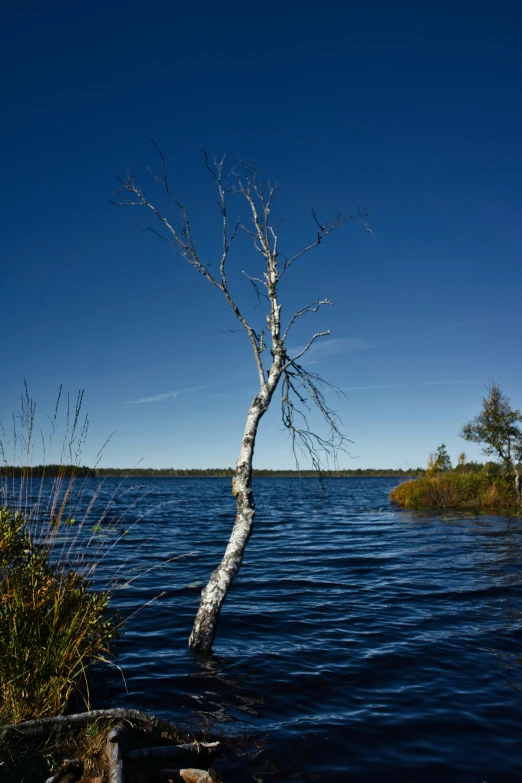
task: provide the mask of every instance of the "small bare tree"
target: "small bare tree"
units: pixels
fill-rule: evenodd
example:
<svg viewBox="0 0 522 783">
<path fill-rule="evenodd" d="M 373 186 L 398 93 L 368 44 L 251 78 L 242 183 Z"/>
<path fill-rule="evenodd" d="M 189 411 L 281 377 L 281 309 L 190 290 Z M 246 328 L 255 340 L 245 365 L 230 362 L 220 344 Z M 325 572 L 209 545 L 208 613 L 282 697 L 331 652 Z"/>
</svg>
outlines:
<svg viewBox="0 0 522 783">
<path fill-rule="evenodd" d="M 237 514 L 224 556 L 202 592 L 200 605 L 189 640 L 189 647 L 194 651 L 210 653 L 215 636 L 219 615 L 226 596 L 240 567 L 253 526 L 255 507 L 252 486 L 253 455 L 259 422 L 268 409 L 277 387 L 281 384 L 282 420 L 291 435 L 294 454 L 297 461 L 301 452 L 310 455 L 315 468 L 320 469 L 324 459 L 334 458 L 347 441 L 340 428 L 340 421 L 327 400 L 326 392 L 337 389 L 301 365 L 300 360 L 317 340 L 329 334 L 330 330 L 314 333 L 305 345 L 291 356 L 286 345 L 291 328 L 302 317 L 332 303 L 329 299 L 318 299 L 295 312 L 283 326 L 281 316 L 282 305 L 279 298 L 279 282 L 293 264 L 320 244 L 324 238 L 348 221 L 356 221 L 365 225 L 366 212 L 345 216 L 340 214 L 323 222 L 313 207 L 312 214 L 315 227 L 313 241 L 292 256 L 285 256 L 279 248 L 278 235 L 271 221 L 271 213 L 276 187 L 259 179 L 257 170 L 244 162 L 226 170 L 225 159 L 211 158 L 204 152 L 205 165 L 215 181 L 221 218 L 221 247 L 217 273 L 212 272 L 210 266 L 202 261 L 196 247 L 186 208 L 172 193 L 167 175 L 164 155 L 153 140 L 161 162 L 161 174 L 148 170 L 170 200 L 173 213 L 171 218 L 151 202 L 131 175 L 119 181 L 117 206 L 143 207 L 154 215 L 161 229 L 147 228 L 171 245 L 174 250 L 222 294 L 250 340 L 259 379 L 259 390 L 250 405 L 231 487 L 237 501 Z M 257 332 L 244 315 L 230 292 L 227 276 L 227 264 L 232 244 L 241 229 L 252 238 L 254 247 L 263 261 L 260 276 L 247 276 L 257 291 L 267 302 L 266 327 Z M 247 207 L 248 219 L 246 225 L 239 219 L 229 222 L 229 204 L 232 197 L 239 197 Z M 318 409 L 327 426 L 327 434 L 323 436 L 313 430 L 309 424 L 308 413 L 312 404 Z M 262 361 L 269 340 L 271 360 Z"/>
</svg>

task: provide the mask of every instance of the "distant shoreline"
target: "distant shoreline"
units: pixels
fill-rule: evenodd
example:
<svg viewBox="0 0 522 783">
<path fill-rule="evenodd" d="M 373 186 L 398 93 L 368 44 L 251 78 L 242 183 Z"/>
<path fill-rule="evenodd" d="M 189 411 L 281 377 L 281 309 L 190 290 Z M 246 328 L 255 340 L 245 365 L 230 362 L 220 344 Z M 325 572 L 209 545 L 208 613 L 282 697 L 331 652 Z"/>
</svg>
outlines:
<svg viewBox="0 0 522 783">
<path fill-rule="evenodd" d="M 40 465 L 24 468 L 7 466 L 0 469 L 0 478 L 19 477 L 35 478 L 68 476 L 87 477 L 170 478 L 232 478 L 235 470 L 231 468 L 198 469 L 104 468 L 91 469 L 85 466 L 78 467 L 53 465 L 45 466 Z M 376 469 L 336 470 L 322 471 L 320 475 L 327 478 L 401 477 L 408 478 L 424 475 L 424 469 L 419 468 L 410 470 Z M 264 477 L 271 478 L 314 478 L 318 477 L 318 472 L 311 470 L 281 470 L 253 469 L 253 477 L 258 478 Z"/>
</svg>

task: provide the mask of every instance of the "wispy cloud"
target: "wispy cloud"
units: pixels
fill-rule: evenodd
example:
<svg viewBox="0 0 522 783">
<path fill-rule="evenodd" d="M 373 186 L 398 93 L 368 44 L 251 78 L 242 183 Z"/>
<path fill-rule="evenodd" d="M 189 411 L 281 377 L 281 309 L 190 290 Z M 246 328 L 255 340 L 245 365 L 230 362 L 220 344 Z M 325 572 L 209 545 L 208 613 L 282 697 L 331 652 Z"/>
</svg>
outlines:
<svg viewBox="0 0 522 783">
<path fill-rule="evenodd" d="M 151 396 L 139 399 L 126 401 L 129 404 L 133 404 L 152 403 L 161 401 L 169 399 L 176 399 L 179 393 L 177 391 L 173 392 L 169 392 Z"/>
<path fill-rule="evenodd" d="M 328 358 L 334 356 L 349 352 L 365 350 L 374 347 L 365 340 L 360 338 L 344 337 L 338 338 L 320 338 L 315 341 L 302 359 L 309 364 L 318 362 Z M 300 346 L 289 347 L 288 352 L 288 356 L 294 356 L 300 353 L 306 347 L 306 343 Z"/>
<path fill-rule="evenodd" d="M 176 399 L 181 395 L 191 394 L 198 391 L 205 390 L 221 385 L 222 382 L 217 382 L 215 383 L 209 384 L 163 393 L 142 398 L 133 400 L 128 400 L 126 404 L 141 404 L 154 403 L 171 399 Z"/>
</svg>

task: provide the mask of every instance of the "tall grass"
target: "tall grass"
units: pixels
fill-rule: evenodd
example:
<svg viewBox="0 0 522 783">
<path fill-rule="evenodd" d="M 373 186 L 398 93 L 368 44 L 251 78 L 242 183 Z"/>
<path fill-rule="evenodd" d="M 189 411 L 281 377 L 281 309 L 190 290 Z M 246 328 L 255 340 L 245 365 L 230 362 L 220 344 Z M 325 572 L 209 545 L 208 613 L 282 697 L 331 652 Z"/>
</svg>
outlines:
<svg viewBox="0 0 522 783">
<path fill-rule="evenodd" d="M 502 511 L 500 510 L 520 511 L 513 481 L 503 475 L 491 475 L 485 472 L 475 473 L 466 473 L 452 471 L 434 475 L 421 476 L 415 480 L 402 483 L 391 491 L 390 500 L 405 508 L 416 509 L 450 509 Z"/>
<path fill-rule="evenodd" d="M 24 518 L 3 508 L 0 512 L 0 724 L 53 715 L 62 712 L 73 691 L 87 688 L 86 667 L 94 661 L 104 659 L 109 653 L 108 646 L 115 633 L 115 619 L 106 615 L 109 599 L 108 592 L 89 592 L 89 582 L 81 574 L 51 565 L 48 552 L 35 544 L 26 531 Z"/>
<path fill-rule="evenodd" d="M 96 587 L 109 589 L 118 575 L 114 573 L 108 582 L 107 569 L 102 569 L 105 582 L 98 580 L 99 567 L 133 527 L 142 520 L 134 510 L 147 493 L 138 494 L 127 483 L 125 473 L 118 482 L 107 485 L 105 479 L 95 477 L 94 472 L 103 456 L 108 439 L 98 453 L 91 474 L 82 464 L 83 451 L 88 431 L 88 416 L 82 414 L 83 392 L 72 402 L 60 389 L 52 416 L 45 417 L 46 431 L 37 427 L 36 404 L 29 395 L 27 385 L 21 399 L 20 413 L 14 416 L 9 438 L 0 424 L 0 505 L 25 518 L 24 530 L 32 541 L 48 553 L 49 561 L 60 570 L 72 568 L 90 580 L 96 580 Z M 127 522 L 130 515 L 133 519 L 131 526 Z M 38 473 L 32 466 L 38 463 Z M 126 503 L 127 493 L 132 499 Z M 119 570 L 128 564 L 125 560 Z"/>
<path fill-rule="evenodd" d="M 103 484 L 77 475 L 88 430 L 88 417 L 82 415 L 83 392 L 79 393 L 74 405 L 59 392 L 53 416 L 45 418 L 46 431 L 37 429 L 36 406 L 25 386 L 20 411 L 14 418 L 9 436 L 2 428 L 0 440 L 0 558 L 0 724 L 63 713 L 73 692 L 81 692 L 88 707 L 89 695 L 86 670 L 94 661 L 108 661 L 110 643 L 116 632 L 116 621 L 109 611 L 111 589 L 126 563 L 108 578 L 106 568 L 102 586 L 97 579 L 101 564 L 127 531 L 122 532 L 121 515 L 112 513 L 115 498 L 121 503 L 122 480 L 109 495 L 101 514 L 95 515 Z M 37 478 L 30 467 L 36 459 L 43 468 Z M 50 476 L 45 465 L 55 466 Z M 123 514 L 132 510 L 128 504 Z"/>
<path fill-rule="evenodd" d="M 73 404 L 68 396 L 64 399 L 60 388 L 52 416 L 45 419 L 46 430 L 37 429 L 36 403 L 30 396 L 26 385 L 21 398 L 20 412 L 14 416 L 9 438 L 2 427 L 0 435 L 0 458 L 3 464 L 0 469 L 0 492 L 3 496 L 3 505 L 8 506 L 12 512 L 25 516 L 27 534 L 54 555 L 53 560 L 70 560 L 73 550 L 77 566 L 79 554 L 78 539 L 82 538 L 82 529 L 88 521 L 104 484 L 100 481 L 90 499 L 86 503 L 87 479 L 78 479 L 77 472 L 80 465 L 89 425 L 88 416 L 82 415 L 83 391 L 79 392 Z M 38 476 L 30 469 L 37 453 L 40 470 Z M 97 457 L 98 463 L 103 454 L 103 446 Z"/>
</svg>

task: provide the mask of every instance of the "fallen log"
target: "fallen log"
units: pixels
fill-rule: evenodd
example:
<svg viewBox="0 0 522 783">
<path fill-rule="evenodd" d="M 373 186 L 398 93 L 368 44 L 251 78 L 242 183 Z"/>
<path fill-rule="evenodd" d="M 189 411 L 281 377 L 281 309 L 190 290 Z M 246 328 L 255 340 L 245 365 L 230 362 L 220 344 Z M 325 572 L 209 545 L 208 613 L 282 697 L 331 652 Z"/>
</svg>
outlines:
<svg viewBox="0 0 522 783">
<path fill-rule="evenodd" d="M 149 742 L 153 734 L 157 741 L 180 738 L 180 732 L 176 726 L 156 717 L 134 709 L 114 708 L 116 709 L 98 710 L 51 718 L 44 718 L 0 727 L 0 738 L 17 743 L 29 740 L 42 739 L 46 741 L 54 734 L 74 733 L 86 726 L 91 726 L 98 721 L 119 721 L 118 725 L 111 728 L 103 724 L 98 729 L 106 737 L 103 752 L 96 751 L 96 756 L 90 757 L 88 743 L 85 748 L 90 765 L 94 758 L 93 782 L 124 783 L 127 773 L 132 774 L 133 761 L 138 767 L 141 759 L 160 760 L 174 758 L 193 758 L 201 753 L 206 759 L 220 747 L 220 742 L 198 742 L 143 748 L 130 751 L 129 746 L 135 731 L 147 732 Z M 178 783 L 216 783 L 216 774 L 212 768 L 207 771 L 193 768 L 167 769 L 164 776 Z M 84 770 L 83 762 L 69 759 L 64 761 L 61 768 L 45 783 L 63 783 L 64 778 L 73 774 L 77 780 Z M 77 734 L 75 744 L 81 739 L 83 735 Z"/>
<path fill-rule="evenodd" d="M 70 715 L 32 720 L 0 727 L 0 737 L 7 739 L 19 737 L 37 738 L 49 736 L 54 733 L 62 733 L 72 729 L 79 728 L 101 719 L 117 719 L 125 721 L 134 727 L 144 728 L 171 736 L 176 736 L 180 733 L 177 727 L 163 720 L 134 709 L 115 708 L 104 710 L 98 710 Z"/>
</svg>

